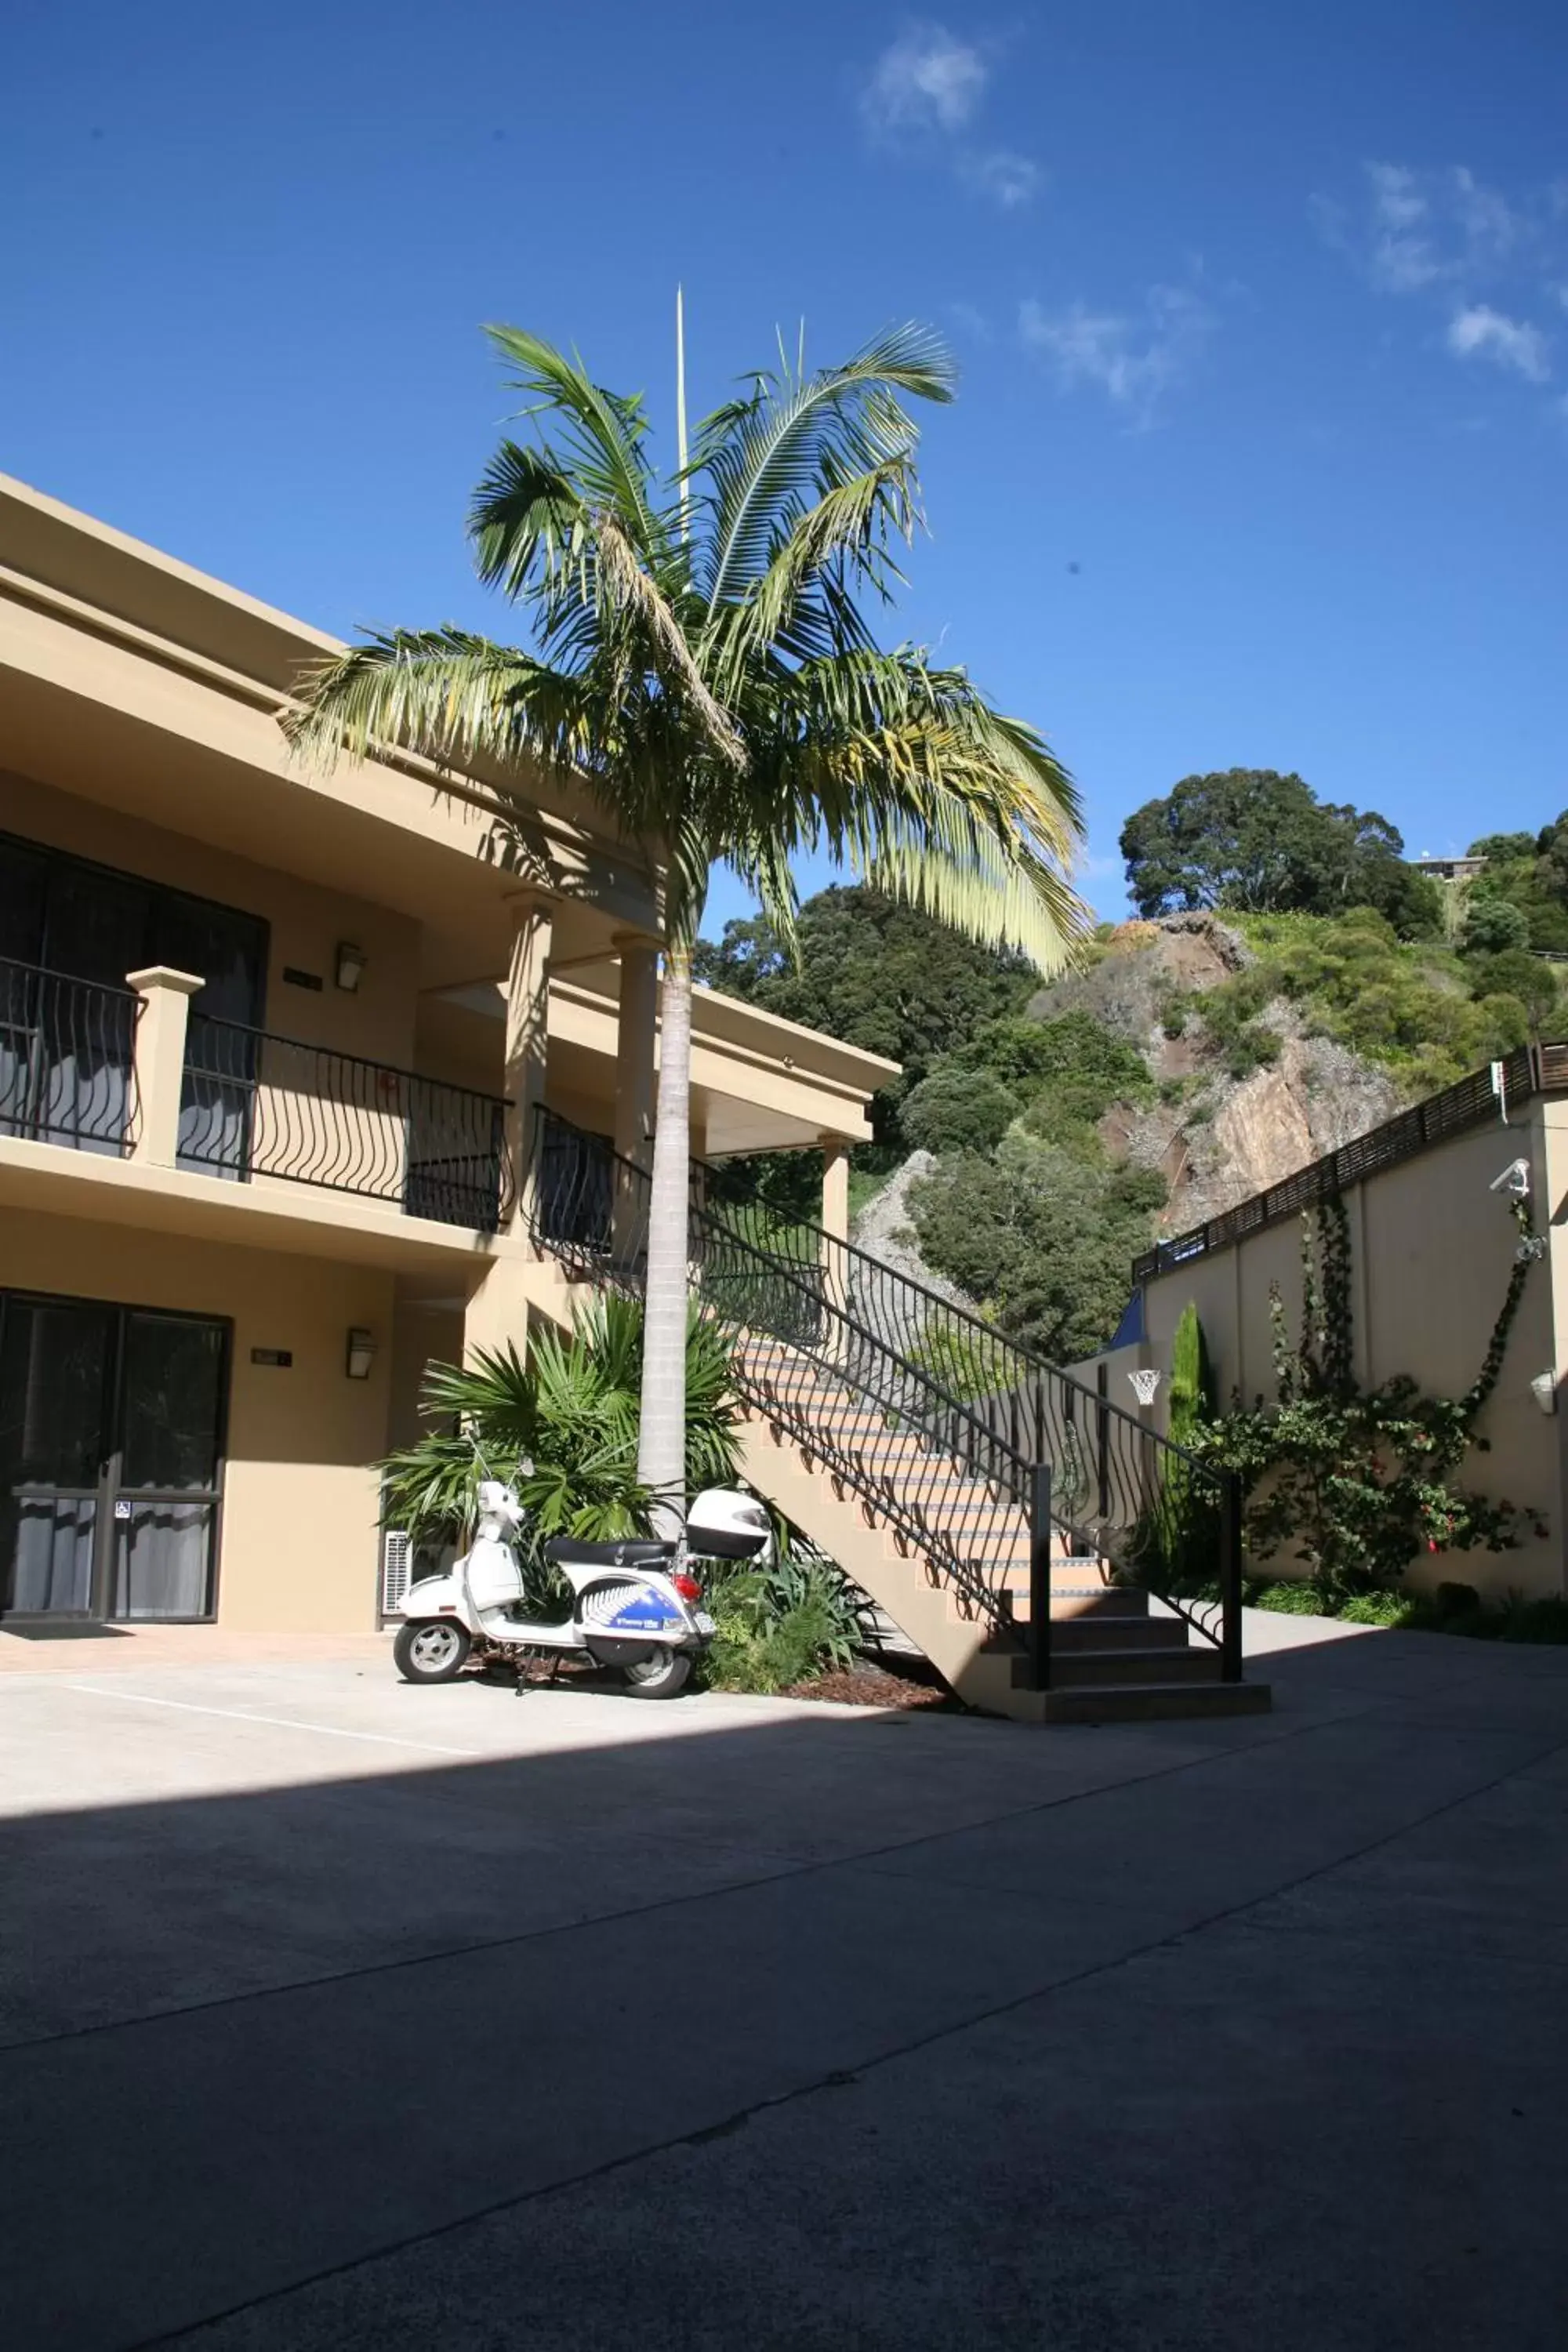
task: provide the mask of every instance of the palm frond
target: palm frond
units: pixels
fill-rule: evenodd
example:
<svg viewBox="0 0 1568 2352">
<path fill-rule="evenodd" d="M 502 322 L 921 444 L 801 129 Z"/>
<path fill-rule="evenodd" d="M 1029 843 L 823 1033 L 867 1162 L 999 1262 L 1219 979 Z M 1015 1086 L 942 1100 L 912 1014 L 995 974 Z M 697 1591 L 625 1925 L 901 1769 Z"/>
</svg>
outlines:
<svg viewBox="0 0 1568 2352">
<path fill-rule="evenodd" d="M 647 428 L 640 396 L 617 394 L 594 383 L 578 360 L 571 359 L 542 339 L 513 327 L 493 324 L 485 329 L 496 352 L 517 372 L 511 380 L 533 403 L 527 414 L 545 414 L 560 423 L 571 445 L 571 471 L 586 501 L 616 510 L 636 543 L 650 552 L 667 536 L 668 524 L 655 507 L 650 494 L 651 472 L 643 446 Z"/>
<path fill-rule="evenodd" d="M 664 671 L 666 682 L 687 700 L 713 754 L 731 768 L 744 768 L 745 745 L 730 718 L 709 688 L 679 621 L 650 573 L 637 561 L 637 551 L 612 515 L 599 517 L 596 530 L 600 578 L 607 591 L 646 630 L 652 661 Z"/>
<path fill-rule="evenodd" d="M 887 654 L 859 650 L 829 661 L 810 663 L 776 679 L 773 740 L 752 743 L 756 802 L 773 785 L 772 815 L 738 864 L 762 893 L 771 888 L 762 842 L 770 829 L 789 854 L 825 847 L 832 858 L 984 943 L 1019 948 L 1047 971 L 1058 970 L 1089 919 L 1066 878 L 1082 831 L 1077 790 L 1037 730 L 994 709 L 962 670 L 935 670 L 912 648 Z"/>
<path fill-rule="evenodd" d="M 586 511 L 581 488 L 549 454 L 506 440 L 500 446 L 474 494 L 468 523 L 479 577 L 487 585 L 498 586 L 515 602 L 537 583 L 547 593 L 555 593 L 563 572 L 581 546 Z"/>
<path fill-rule="evenodd" d="M 945 347 L 930 329 L 910 325 L 889 330 L 846 364 L 810 376 L 759 374 L 749 400 L 729 403 L 699 426 L 689 473 L 702 482 L 710 533 L 704 583 L 710 623 L 723 604 L 748 594 L 766 570 L 781 541 L 805 510 L 844 482 L 888 468 L 911 470 L 919 435 L 899 395 L 945 403 L 952 397 L 956 375 Z"/>
<path fill-rule="evenodd" d="M 280 722 L 291 747 L 306 761 L 328 767 L 341 752 L 357 761 L 398 747 L 430 759 L 445 775 L 480 761 L 515 769 L 534 761 L 573 772 L 594 753 L 599 730 L 593 698 L 582 680 L 516 649 L 449 625 L 437 630 L 381 632 L 309 667 L 297 683 L 298 703 Z"/>
</svg>

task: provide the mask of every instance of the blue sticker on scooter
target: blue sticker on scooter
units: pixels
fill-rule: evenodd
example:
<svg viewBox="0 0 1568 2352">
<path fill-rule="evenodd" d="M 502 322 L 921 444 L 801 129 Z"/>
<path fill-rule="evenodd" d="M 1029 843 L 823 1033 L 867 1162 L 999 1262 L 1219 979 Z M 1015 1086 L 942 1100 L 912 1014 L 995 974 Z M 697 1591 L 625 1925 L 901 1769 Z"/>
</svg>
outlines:
<svg viewBox="0 0 1568 2352">
<path fill-rule="evenodd" d="M 605 1624 L 605 1631 L 647 1632 L 680 1622 L 679 1617 L 670 1612 L 657 1594 L 643 1593 L 623 1606 Z"/>
</svg>

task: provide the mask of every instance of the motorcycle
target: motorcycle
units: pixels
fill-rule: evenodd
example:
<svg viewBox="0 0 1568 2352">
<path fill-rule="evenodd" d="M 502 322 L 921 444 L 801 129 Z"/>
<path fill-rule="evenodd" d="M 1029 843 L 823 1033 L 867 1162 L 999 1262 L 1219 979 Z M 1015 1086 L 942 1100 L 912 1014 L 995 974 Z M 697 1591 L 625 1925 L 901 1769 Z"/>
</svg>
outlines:
<svg viewBox="0 0 1568 2352">
<path fill-rule="evenodd" d="M 510 1661 L 520 1669 L 529 1654 L 586 1655 L 601 1665 L 620 1667 L 631 1696 L 669 1698 L 686 1686 L 697 1660 L 717 1629 L 701 1607 L 702 1589 L 690 1563 L 704 1558 L 766 1564 L 772 1549 L 772 1527 L 763 1504 L 740 1492 L 713 1488 L 696 1496 L 679 1542 L 639 1538 L 592 1542 L 563 1536 L 546 1540 L 542 1557 L 560 1570 L 573 1589 L 572 1615 L 559 1622 L 527 1617 L 520 1608 L 526 1587 L 515 1541 L 526 1516 L 514 1486 L 489 1478 L 478 1486 L 478 1528 L 471 1549 L 447 1571 L 412 1583 L 405 1594 L 393 1653 L 399 1674 L 414 1684 L 450 1683 L 476 1653 L 483 1661 Z"/>
</svg>

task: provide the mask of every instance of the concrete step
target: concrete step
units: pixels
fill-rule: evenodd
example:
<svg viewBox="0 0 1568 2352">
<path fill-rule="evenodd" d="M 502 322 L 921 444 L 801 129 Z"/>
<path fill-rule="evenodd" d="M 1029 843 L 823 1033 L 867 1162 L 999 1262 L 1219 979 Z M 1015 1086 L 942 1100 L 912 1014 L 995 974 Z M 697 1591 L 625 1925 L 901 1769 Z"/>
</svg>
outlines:
<svg viewBox="0 0 1568 2352">
<path fill-rule="evenodd" d="M 1142 1654 L 1162 1650 L 1180 1654 L 1188 1647 L 1188 1628 L 1180 1619 L 1133 1615 L 1112 1615 L 1099 1612 L 1087 1612 L 1065 1617 L 1052 1609 L 1052 1654 L 1094 1651 Z"/>
<path fill-rule="evenodd" d="M 1057 1686 L 1037 1696 L 1042 1700 L 1041 1716 L 1047 1723 L 1086 1724 L 1183 1719 L 1218 1720 L 1268 1712 L 1271 1707 L 1271 1686 L 1260 1682 L 1215 1683 L 1187 1685 L 1165 1683 Z"/>
<path fill-rule="evenodd" d="M 1148 1595 L 1140 1588 L 1100 1585 L 1090 1587 L 1052 1587 L 1051 1613 L 1054 1623 L 1068 1619 L 1083 1621 L 1126 1620 L 1150 1622 Z M 1015 1617 L 1026 1622 L 1027 1612 L 1026 1596 L 1015 1600 Z"/>
<path fill-rule="evenodd" d="M 1220 1663 L 1218 1652 L 1210 1646 L 1180 1648 L 1170 1646 L 1142 1647 L 1112 1645 L 1089 1649 L 1060 1644 L 1053 1641 L 1049 1675 L 1053 1688 L 1106 1685 L 1202 1685 L 1219 1681 Z"/>
</svg>

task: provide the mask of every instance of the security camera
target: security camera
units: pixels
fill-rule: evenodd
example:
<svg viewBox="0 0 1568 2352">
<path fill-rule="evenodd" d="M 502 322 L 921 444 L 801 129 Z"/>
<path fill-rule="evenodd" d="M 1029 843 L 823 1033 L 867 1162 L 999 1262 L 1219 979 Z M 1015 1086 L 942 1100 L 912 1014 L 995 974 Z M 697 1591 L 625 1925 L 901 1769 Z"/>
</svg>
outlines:
<svg viewBox="0 0 1568 2352">
<path fill-rule="evenodd" d="M 1531 1189 L 1531 1165 L 1527 1159 L 1521 1157 L 1510 1162 L 1490 1184 L 1489 1189 L 1492 1192 L 1501 1194 L 1513 1199 L 1528 1198 Z"/>
</svg>

